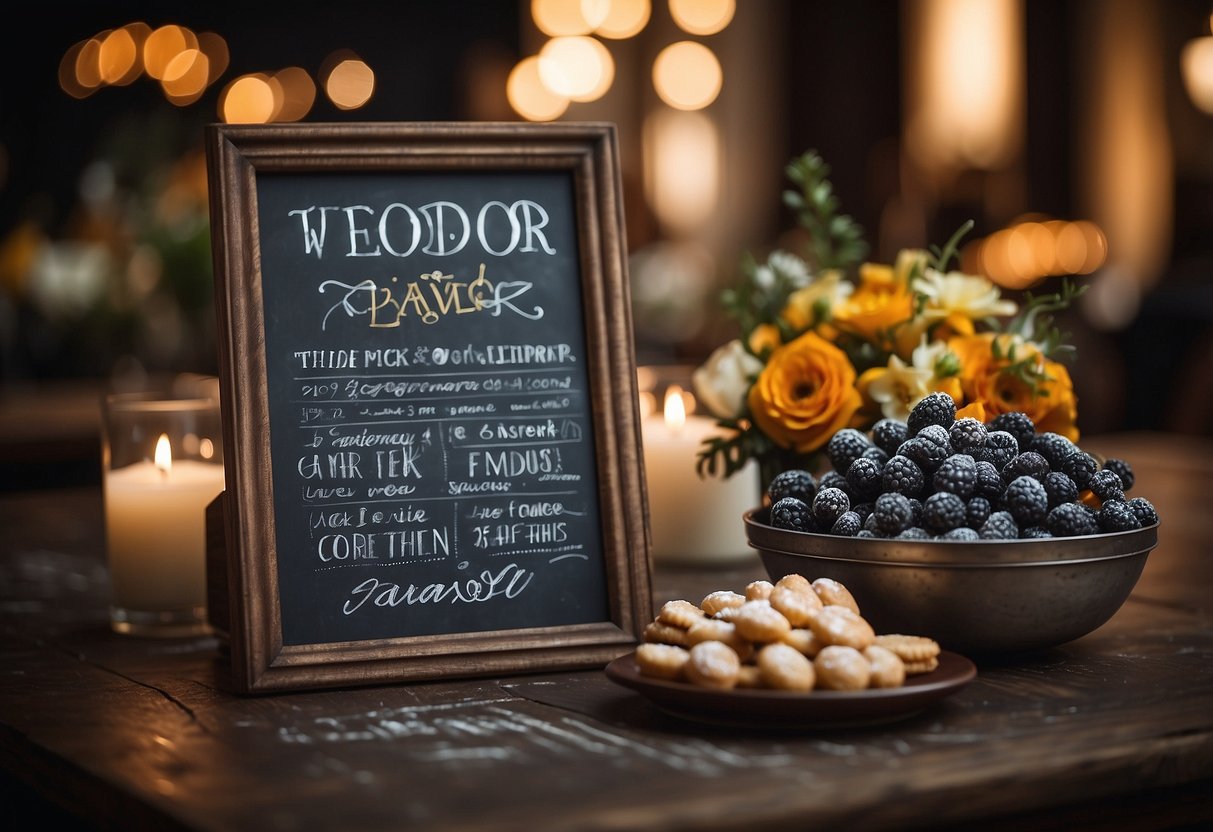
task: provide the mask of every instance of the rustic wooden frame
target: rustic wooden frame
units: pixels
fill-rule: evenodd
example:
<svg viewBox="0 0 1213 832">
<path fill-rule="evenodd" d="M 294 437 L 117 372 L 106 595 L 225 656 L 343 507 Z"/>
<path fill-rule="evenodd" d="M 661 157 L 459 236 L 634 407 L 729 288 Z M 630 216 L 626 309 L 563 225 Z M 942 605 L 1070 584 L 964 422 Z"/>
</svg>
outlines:
<svg viewBox="0 0 1213 832">
<path fill-rule="evenodd" d="M 631 649 L 651 617 L 649 542 L 625 248 L 622 195 L 616 132 L 611 124 L 433 123 L 385 124 L 213 125 L 206 131 L 226 468 L 222 548 L 212 566 L 211 618 L 230 652 L 230 683 L 244 693 L 598 667 Z M 265 355 L 261 264 L 256 181 L 260 173 L 451 171 L 567 171 L 572 174 L 582 277 L 583 308 L 610 621 L 578 625 L 306 645 L 284 645 L 280 614 Z"/>
</svg>

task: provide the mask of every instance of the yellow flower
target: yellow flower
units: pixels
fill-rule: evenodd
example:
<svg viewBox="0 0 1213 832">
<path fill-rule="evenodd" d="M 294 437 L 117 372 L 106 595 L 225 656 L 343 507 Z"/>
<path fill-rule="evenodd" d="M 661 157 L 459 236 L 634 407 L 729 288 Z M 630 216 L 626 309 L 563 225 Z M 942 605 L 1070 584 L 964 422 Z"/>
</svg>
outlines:
<svg viewBox="0 0 1213 832">
<path fill-rule="evenodd" d="M 776 349 L 749 392 L 748 404 L 755 423 L 775 444 L 807 454 L 824 446 L 837 430 L 849 425 L 862 400 L 855 386 L 855 372 L 844 352 L 816 334 L 809 332 Z"/>
<path fill-rule="evenodd" d="M 755 355 L 762 356 L 780 346 L 783 341 L 778 326 L 771 324 L 760 324 L 753 329 L 747 340 L 747 345 Z"/>
<path fill-rule="evenodd" d="M 949 351 L 947 345 L 941 342 L 928 343 L 924 336 L 912 355 L 912 362 L 908 364 L 896 355 L 890 356 L 887 366 L 871 368 L 860 376 L 857 386 L 865 401 L 878 405 L 881 413 L 886 418 L 907 421 L 910 411 L 923 398 L 931 392 L 945 392 L 959 402 L 963 395 L 960 382 L 953 371 L 949 373 L 944 369 Z"/>
<path fill-rule="evenodd" d="M 915 289 L 924 295 L 926 300 L 921 316 L 928 325 L 942 324 L 943 330 L 939 332 L 937 337 L 945 338 L 954 335 L 972 335 L 975 331 L 974 321 L 985 318 L 1015 315 L 1018 306 L 1012 301 L 1001 299 L 999 289 L 984 277 L 968 275 L 955 271 L 946 274 L 934 269 L 927 269 L 920 280 L 916 282 Z"/>
<path fill-rule="evenodd" d="M 949 347 L 961 360 L 960 379 L 966 401 L 982 403 L 988 420 L 1005 412 L 1021 411 L 1031 418 L 1039 432 L 1055 432 L 1076 442 L 1080 436 L 1077 426 L 1077 403 L 1071 378 L 1065 366 L 1046 358 L 1035 344 L 1013 335 L 982 334 L 955 336 L 948 341 Z M 1033 370 L 1039 377 L 1035 387 L 1016 375 L 1004 371 L 1011 363 L 1006 356 L 1013 345 L 1016 352 L 1016 361 L 1028 360 Z M 997 337 L 1001 357 L 996 357 L 992 348 Z"/>
<path fill-rule="evenodd" d="M 860 284 L 848 300 L 835 310 L 835 321 L 840 329 L 860 336 L 874 343 L 883 343 L 887 340 L 884 336 L 913 316 L 913 295 L 907 282 L 901 280 L 893 267 L 883 264 L 865 263 L 859 269 Z"/>
<path fill-rule="evenodd" d="M 837 308 L 852 294 L 854 287 L 848 282 L 844 281 L 842 273 L 834 269 L 824 271 L 811 283 L 797 290 L 790 295 L 784 308 L 780 316 L 796 330 L 806 330 L 818 320 L 829 320 Z"/>
</svg>

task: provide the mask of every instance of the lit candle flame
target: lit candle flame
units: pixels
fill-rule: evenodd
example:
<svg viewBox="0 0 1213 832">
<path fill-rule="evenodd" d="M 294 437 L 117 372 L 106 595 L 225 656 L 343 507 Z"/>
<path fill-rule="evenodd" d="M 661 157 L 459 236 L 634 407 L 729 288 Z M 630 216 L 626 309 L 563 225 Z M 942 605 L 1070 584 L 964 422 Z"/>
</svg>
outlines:
<svg viewBox="0 0 1213 832">
<path fill-rule="evenodd" d="M 664 418 L 667 428 L 675 432 L 680 431 L 684 427 L 686 419 L 686 407 L 684 401 L 682 389 L 677 385 L 672 385 L 667 389 L 664 401 Z"/>
<path fill-rule="evenodd" d="M 159 469 L 163 475 L 167 476 L 172 466 L 171 448 L 169 440 L 166 434 L 161 434 L 157 442 L 154 454 L 154 463 L 157 469 Z"/>
</svg>

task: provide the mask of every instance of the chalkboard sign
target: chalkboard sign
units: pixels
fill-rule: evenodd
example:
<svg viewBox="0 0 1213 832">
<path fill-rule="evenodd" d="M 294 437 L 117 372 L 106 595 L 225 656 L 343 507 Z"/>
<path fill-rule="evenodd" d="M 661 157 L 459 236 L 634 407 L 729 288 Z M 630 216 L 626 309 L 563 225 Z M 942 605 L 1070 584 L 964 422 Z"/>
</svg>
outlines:
<svg viewBox="0 0 1213 832">
<path fill-rule="evenodd" d="M 233 685 L 244 692 L 597 666 L 630 649 L 650 615 L 648 545 L 615 133 L 612 125 L 445 124 L 211 126 L 207 137 L 228 484 L 224 498 L 224 609 Z"/>
</svg>

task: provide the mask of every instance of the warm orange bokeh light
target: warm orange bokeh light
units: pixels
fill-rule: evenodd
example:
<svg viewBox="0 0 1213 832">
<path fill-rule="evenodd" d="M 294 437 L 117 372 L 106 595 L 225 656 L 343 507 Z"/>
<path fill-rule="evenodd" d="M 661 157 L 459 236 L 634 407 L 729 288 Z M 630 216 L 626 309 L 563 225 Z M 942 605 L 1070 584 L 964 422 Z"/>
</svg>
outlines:
<svg viewBox="0 0 1213 832">
<path fill-rule="evenodd" d="M 691 34 L 703 36 L 715 34 L 728 26 L 735 13 L 735 0 L 669 0 L 669 8 L 671 16 L 679 27 Z"/>
<path fill-rule="evenodd" d="M 293 122 L 304 118 L 312 108 L 316 95 L 316 86 L 308 73 L 300 67 L 288 67 L 272 75 L 281 90 L 282 102 L 274 121 Z"/>
<path fill-rule="evenodd" d="M 208 69 L 207 86 L 212 84 L 227 70 L 229 63 L 229 52 L 227 44 L 223 37 L 213 32 L 202 32 L 197 35 L 198 49 L 207 57 Z"/>
<path fill-rule="evenodd" d="M 95 37 L 84 42 L 76 56 L 75 67 L 75 77 L 77 82 L 86 89 L 95 89 L 103 83 L 100 65 L 101 38 Z M 109 33 L 103 33 L 103 37 Z"/>
<path fill-rule="evenodd" d="M 356 109 L 366 104 L 374 93 L 375 77 L 373 70 L 361 59 L 352 56 L 339 61 L 326 76 L 323 83 L 326 94 L 335 106 L 343 110 Z"/>
<path fill-rule="evenodd" d="M 267 77 L 259 73 L 237 77 L 220 94 L 219 107 L 219 116 L 225 123 L 268 123 L 273 119 L 276 107 L 274 92 Z"/>
<path fill-rule="evenodd" d="M 704 45 L 691 41 L 683 41 L 668 46 L 659 53 L 653 65 L 653 82 L 658 94 L 665 103 L 677 109 L 692 110 L 704 108 L 713 102 L 720 92 L 723 78 L 721 67 L 714 53 Z"/>
<path fill-rule="evenodd" d="M 209 58 L 198 49 L 186 49 L 178 54 L 165 68 L 161 86 L 167 98 L 173 103 L 179 106 L 185 106 L 199 99 L 206 88 L 209 77 Z"/>
<path fill-rule="evenodd" d="M 607 17 L 611 4 L 608 0 L 531 0 L 531 15 L 536 27 L 545 34 L 552 37 L 588 34 Z"/>
<path fill-rule="evenodd" d="M 634 36 L 644 29 L 651 16 L 651 0 L 611 0 L 606 16 L 593 32 L 602 37 L 612 39 L 626 39 Z"/>
<path fill-rule="evenodd" d="M 550 92 L 574 101 L 585 102 L 598 99 L 609 89 L 614 78 L 614 63 L 609 51 L 602 43 L 591 37 L 581 36 L 551 38 L 538 53 L 538 67 L 540 79 Z"/>
<path fill-rule="evenodd" d="M 95 88 L 89 88 L 82 85 L 77 78 L 76 66 L 79 55 L 88 41 L 84 40 L 72 45 L 65 53 L 60 62 L 58 77 L 61 89 L 73 98 L 82 99 L 91 94 Z"/>
<path fill-rule="evenodd" d="M 112 85 L 123 85 L 131 82 L 139 73 L 141 66 L 139 59 L 139 48 L 132 33 L 125 27 L 109 32 L 100 43 L 98 58 L 98 63 L 100 78 L 104 83 Z"/>
<path fill-rule="evenodd" d="M 521 60 L 511 72 L 507 81 L 507 97 L 512 108 L 521 116 L 530 121 L 544 122 L 556 119 L 566 111 L 569 103 L 568 98 L 552 92 L 542 83 L 539 73 L 539 61 L 535 55 Z"/>
<path fill-rule="evenodd" d="M 184 27 L 169 24 L 158 28 L 150 33 L 144 43 L 143 52 L 143 61 L 145 70 L 150 77 L 156 80 L 162 80 L 167 67 L 177 55 L 188 49 L 196 49 L 198 45 L 197 38 L 192 31 Z"/>
</svg>

